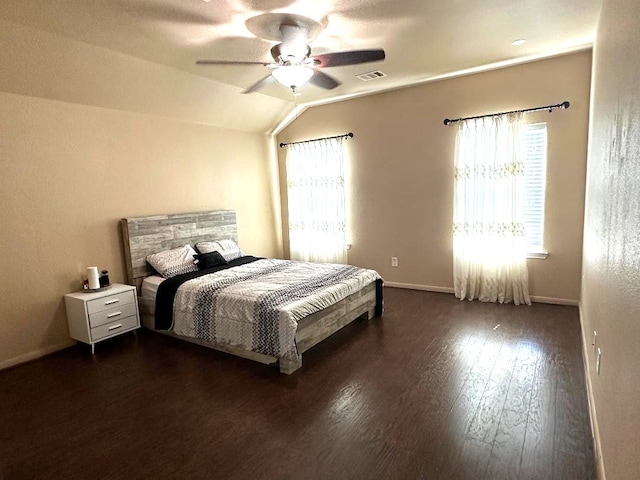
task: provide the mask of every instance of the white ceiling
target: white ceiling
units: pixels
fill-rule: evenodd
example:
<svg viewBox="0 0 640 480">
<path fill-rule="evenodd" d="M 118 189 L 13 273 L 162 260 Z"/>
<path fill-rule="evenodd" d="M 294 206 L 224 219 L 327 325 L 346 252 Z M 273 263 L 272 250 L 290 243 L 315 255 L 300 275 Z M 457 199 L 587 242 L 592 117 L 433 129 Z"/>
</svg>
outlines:
<svg viewBox="0 0 640 480">
<path fill-rule="evenodd" d="M 470 71 L 536 59 L 583 49 L 593 44 L 601 0 L 301 0 L 1 0 L 0 17 L 8 21 L 39 29 L 221 82 L 237 88 L 236 95 L 270 72 L 264 66 L 196 66 L 197 59 L 272 61 L 269 50 L 275 42 L 256 37 L 246 27 L 245 20 L 267 12 L 284 12 L 304 15 L 325 23 L 325 27 L 310 44 L 313 54 L 356 49 L 383 48 L 386 52 L 386 61 L 353 66 L 328 68 L 323 70 L 343 83 L 335 90 L 324 90 L 309 84 L 300 88 L 301 95 L 294 98 L 290 90 L 275 83 L 251 95 L 257 106 L 267 96 L 301 105 L 309 105 L 401 87 Z M 359 80 L 354 75 L 381 69 L 388 77 L 366 82 Z M 528 41 L 517 48 L 510 43 L 520 37 Z"/>
</svg>

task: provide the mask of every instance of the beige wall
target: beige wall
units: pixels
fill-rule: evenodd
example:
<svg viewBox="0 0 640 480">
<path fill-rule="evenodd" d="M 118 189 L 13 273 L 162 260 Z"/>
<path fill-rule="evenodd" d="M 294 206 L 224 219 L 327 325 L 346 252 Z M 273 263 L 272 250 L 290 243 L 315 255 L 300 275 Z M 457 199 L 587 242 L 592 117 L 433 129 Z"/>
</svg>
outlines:
<svg viewBox="0 0 640 480">
<path fill-rule="evenodd" d="M 90 264 L 110 270 L 111 281 L 125 282 L 124 264 L 117 223 L 121 217 L 227 208 L 238 210 L 239 243 L 245 251 L 266 256 L 281 256 L 279 205 L 275 156 L 270 139 L 265 135 L 213 126 L 224 120 L 225 113 L 207 106 L 205 80 L 119 54 L 47 34 L 25 35 L 24 27 L 0 30 L 0 43 L 12 48 L 11 54 L 2 49 L 3 72 L 0 76 L 0 243 L 3 258 L 0 274 L 0 289 L 3 298 L 0 319 L 0 369 L 70 344 L 62 295 L 80 288 L 82 274 Z M 63 69 L 50 62 L 42 69 L 30 61 L 40 47 L 65 60 Z M 81 79 L 92 71 L 84 62 L 94 55 L 107 64 L 95 65 L 102 73 L 115 69 L 109 78 L 94 77 L 89 85 Z M 21 55 L 33 70 L 25 73 L 25 78 L 15 74 Z M 135 101 L 127 87 L 143 96 L 147 84 L 150 97 Z M 193 99 L 181 109 L 181 99 Z M 248 123 L 243 127 L 259 128 Z"/>
<path fill-rule="evenodd" d="M 640 53 L 640 4 L 635 0 L 604 0 L 594 55 L 594 82 L 589 149 L 587 195 L 585 214 L 583 278 L 581 304 L 585 352 L 592 395 L 592 417 L 596 422 L 604 469 L 609 480 L 640 479 L 640 378 L 638 374 L 640 363 L 640 232 Z M 596 356 L 591 345 L 593 330 L 598 332 L 597 346 L 602 352 L 600 374 L 595 369 Z"/>
<path fill-rule="evenodd" d="M 528 123 L 548 121 L 549 147 L 547 201 L 545 212 L 545 245 L 551 255 L 545 260 L 529 260 L 530 293 L 539 297 L 578 301 L 580 288 L 584 194 L 590 85 L 591 51 L 580 53 L 428 84 L 314 108 L 306 111 L 278 136 L 278 143 L 333 135 L 354 131 L 354 139 L 346 141 L 351 157 L 351 178 L 349 186 L 351 247 L 349 258 L 350 263 L 377 269 L 388 282 L 452 289 L 452 248 L 451 225 L 455 128 L 443 126 L 443 119 L 558 103 L 569 99 L 572 108 L 564 111 L 534 113 L 527 116 Z M 284 149 L 279 150 L 280 184 L 286 186 Z M 286 191 L 282 190 L 283 224 L 286 252 Z M 399 268 L 390 267 L 390 256 L 399 257 Z"/>
</svg>

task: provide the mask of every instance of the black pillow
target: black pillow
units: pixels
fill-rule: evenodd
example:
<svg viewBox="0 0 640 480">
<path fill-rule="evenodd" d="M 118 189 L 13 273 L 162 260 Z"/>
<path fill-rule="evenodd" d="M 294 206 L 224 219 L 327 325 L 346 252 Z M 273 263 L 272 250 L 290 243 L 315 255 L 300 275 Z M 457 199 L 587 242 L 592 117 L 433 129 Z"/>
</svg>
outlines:
<svg viewBox="0 0 640 480">
<path fill-rule="evenodd" d="M 209 253 L 202 253 L 194 255 L 193 256 L 195 260 L 194 262 L 198 267 L 200 269 L 205 269 L 221 265 L 229 264 L 218 251 L 214 251 Z"/>
</svg>

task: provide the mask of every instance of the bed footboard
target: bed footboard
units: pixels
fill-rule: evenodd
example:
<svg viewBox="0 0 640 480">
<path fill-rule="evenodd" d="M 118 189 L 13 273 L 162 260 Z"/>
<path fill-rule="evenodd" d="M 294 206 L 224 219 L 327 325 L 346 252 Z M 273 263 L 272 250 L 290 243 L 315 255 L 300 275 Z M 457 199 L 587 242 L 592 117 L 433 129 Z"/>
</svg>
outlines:
<svg viewBox="0 0 640 480">
<path fill-rule="evenodd" d="M 358 318 L 369 319 L 375 317 L 376 301 L 376 287 L 374 282 L 344 299 L 331 307 L 306 317 L 298 323 L 298 330 L 296 336 L 296 342 L 300 356 L 299 360 L 279 359 L 280 373 L 290 374 L 302 367 L 302 354 L 323 340 Z"/>
</svg>

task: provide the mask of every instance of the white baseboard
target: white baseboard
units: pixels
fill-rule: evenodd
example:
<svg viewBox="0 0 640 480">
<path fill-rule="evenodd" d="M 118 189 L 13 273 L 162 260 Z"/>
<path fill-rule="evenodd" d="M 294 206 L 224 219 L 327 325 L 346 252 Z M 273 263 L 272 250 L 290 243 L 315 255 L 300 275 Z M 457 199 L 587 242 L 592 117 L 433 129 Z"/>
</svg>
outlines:
<svg viewBox="0 0 640 480">
<path fill-rule="evenodd" d="M 396 282 L 389 282 L 385 281 L 383 285 L 390 287 L 409 289 L 441 293 L 454 293 L 454 288 L 450 287 L 445 287 L 426 285 L 413 284 Z M 562 305 L 577 306 L 579 304 L 578 300 L 564 299 L 560 298 L 537 296 L 532 296 L 530 297 L 533 302 L 542 303 Z"/>
<path fill-rule="evenodd" d="M 25 363 L 58 351 L 72 346 L 76 344 L 76 341 L 71 339 L 62 343 L 55 345 L 42 348 L 17 357 L 16 357 L 0 362 L 0 370 L 12 367 L 20 364 Z"/>
<path fill-rule="evenodd" d="M 592 349 L 587 338 L 588 338 L 584 329 L 583 317 L 581 304 L 579 304 L 579 313 L 581 329 L 582 342 L 582 352 L 587 390 L 588 403 L 590 418 L 590 422 L 594 443 L 597 480 L 606 480 L 605 472 L 600 439 L 597 417 L 593 395 L 593 389 L 590 372 L 589 351 Z"/>
<path fill-rule="evenodd" d="M 425 291 L 441 293 L 454 293 L 454 289 L 450 287 L 441 287 L 437 286 L 421 285 L 405 283 L 393 282 L 389 282 L 385 281 L 384 285 L 389 287 L 400 288 Z"/>
<path fill-rule="evenodd" d="M 541 303 L 561 305 L 570 306 L 579 306 L 579 300 L 565 299 L 552 297 L 536 296 L 530 296 L 531 302 Z"/>
</svg>

